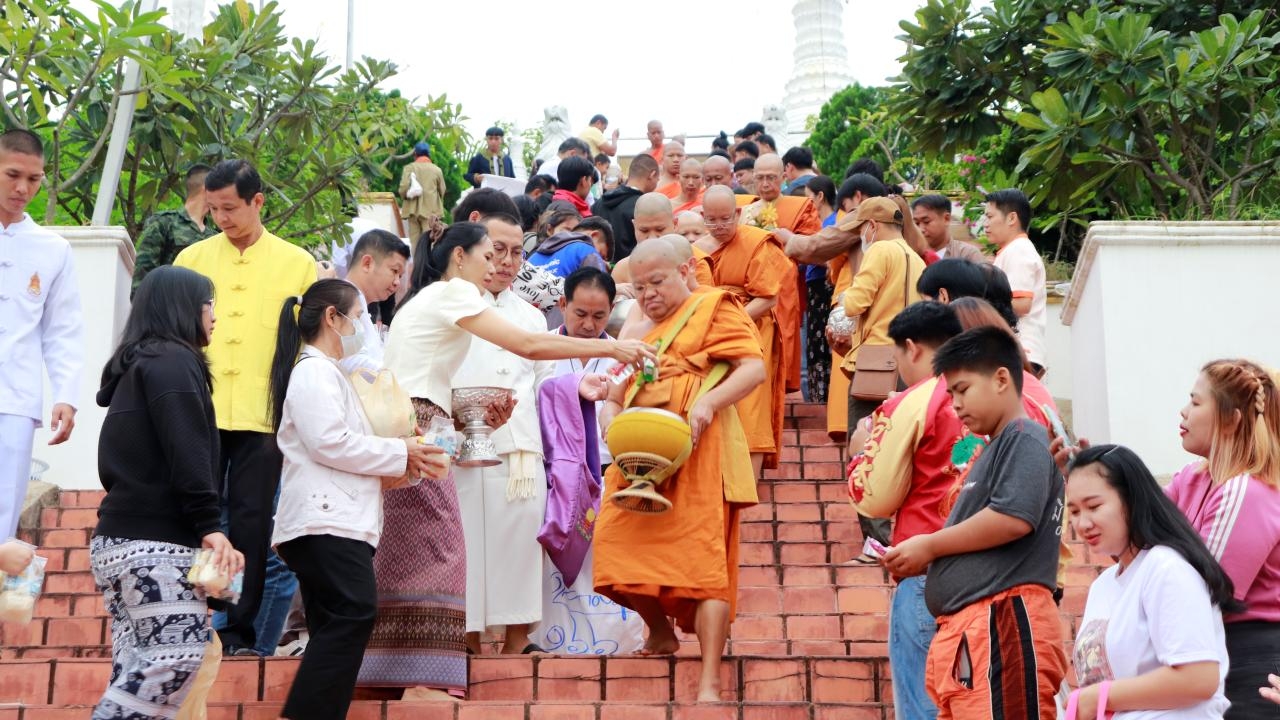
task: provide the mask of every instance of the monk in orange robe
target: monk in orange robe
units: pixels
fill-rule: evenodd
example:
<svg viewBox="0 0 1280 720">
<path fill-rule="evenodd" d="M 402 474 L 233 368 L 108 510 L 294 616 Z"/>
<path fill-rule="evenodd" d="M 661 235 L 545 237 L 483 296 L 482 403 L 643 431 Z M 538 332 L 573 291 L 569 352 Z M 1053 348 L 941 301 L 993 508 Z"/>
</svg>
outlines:
<svg viewBox="0 0 1280 720">
<path fill-rule="evenodd" d="M 661 164 L 657 191 L 672 199 L 681 193 L 680 179 L 680 169 L 686 157 L 685 149 L 682 143 L 675 141 L 665 143 L 663 150 L 663 158 Z"/>
<path fill-rule="evenodd" d="M 742 212 L 741 223 L 770 230 L 781 229 L 798 234 L 811 234 L 821 229 L 822 221 L 817 210 L 808 198 L 781 194 L 783 163 L 776 154 L 765 154 L 756 159 L 755 172 L 756 191 L 760 199 L 747 206 Z M 784 354 L 786 391 L 800 390 L 801 358 L 801 334 L 803 322 L 804 304 L 807 297 L 803 276 L 792 262 L 794 279 L 786 284 L 779 296 L 777 312 Z"/>
<path fill-rule="evenodd" d="M 700 210 L 702 203 L 703 183 L 701 163 L 691 158 L 686 158 L 682 163 L 679 176 L 680 192 L 672 201 L 674 206 L 674 213 L 677 217 L 680 213 L 687 211 Z"/>
<path fill-rule="evenodd" d="M 733 166 L 729 160 L 720 156 L 712 155 L 702 164 L 704 189 L 717 185 L 722 185 L 732 190 L 734 177 Z M 750 194 L 735 194 L 735 200 L 738 208 L 744 207 L 756 201 L 758 197 Z"/>
<path fill-rule="evenodd" d="M 710 288 L 693 294 L 688 288 L 688 266 L 679 262 L 672 245 L 665 242 L 639 243 L 631 257 L 639 304 L 652 327 L 646 336 L 656 341 L 671 334 L 691 306 L 694 312 L 659 355 L 657 380 L 640 385 L 629 406 L 662 409 L 688 419 L 694 442 L 692 453 L 674 476 L 658 489 L 673 505 L 662 514 L 641 514 L 620 509 L 611 496 L 629 485 L 616 465 L 605 474 L 603 502 L 594 535 L 594 590 L 639 613 L 649 629 L 643 655 L 675 653 L 680 645 L 670 618 L 685 632 L 696 632 L 701 647 L 702 663 L 698 695 L 699 702 L 720 702 L 720 664 L 737 597 L 739 512 L 757 501 L 744 439 L 734 405 L 765 378 L 765 369 L 750 319 L 730 294 Z M 601 414 L 605 428 L 623 408 L 631 387 L 642 377 L 638 372 L 626 383 L 614 386 Z M 729 372 L 713 389 L 695 400 L 707 375 L 718 362 L 728 362 Z"/>
<path fill-rule="evenodd" d="M 789 269 L 796 266 L 787 258 L 779 242 L 767 231 L 737 224 L 740 211 L 734 204 L 732 191 L 722 185 L 706 189 L 704 196 L 704 217 L 710 235 L 698 244 L 709 252 L 715 285 L 736 295 L 756 324 L 768 378 L 738 405 L 751 450 L 753 464 L 758 478 L 763 467 L 776 467 L 781 444 L 785 397 L 784 384 L 781 379 L 782 347 L 776 318 L 778 296 L 790 278 Z"/>
<path fill-rule="evenodd" d="M 633 215 L 633 224 L 637 245 L 645 241 L 676 233 L 675 222 L 670 199 L 660 193 L 654 192 L 643 195 L 637 199 Z M 708 254 L 703 250 L 694 248 L 693 253 L 696 259 L 695 268 L 695 275 L 699 283 L 710 287 L 715 285 Z M 631 283 L 630 258 L 623 258 L 614 268 L 612 274 L 615 283 Z"/>
</svg>

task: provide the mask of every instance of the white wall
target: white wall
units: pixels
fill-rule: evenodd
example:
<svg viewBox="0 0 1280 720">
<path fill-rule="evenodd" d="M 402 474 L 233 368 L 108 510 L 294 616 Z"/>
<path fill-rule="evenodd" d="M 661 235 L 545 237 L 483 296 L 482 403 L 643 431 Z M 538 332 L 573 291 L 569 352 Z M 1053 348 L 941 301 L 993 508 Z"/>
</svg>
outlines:
<svg viewBox="0 0 1280 720">
<path fill-rule="evenodd" d="M 1132 447 L 1157 475 L 1175 472 L 1194 458 L 1181 450 L 1178 432 L 1179 413 L 1202 364 L 1221 357 L 1246 357 L 1272 367 L 1280 366 L 1280 324 L 1276 321 L 1275 276 L 1280 267 L 1280 223 L 1210 223 L 1107 223 L 1091 224 L 1062 317 L 1071 330 L 1074 422 L 1076 433 L 1097 442 L 1117 442 Z"/>
<path fill-rule="evenodd" d="M 58 446 L 46 445 L 51 434 L 46 426 L 36 431 L 33 456 L 50 464 L 42 479 L 67 489 L 101 489 L 97 471 L 97 443 L 105 412 L 95 401 L 102 368 L 116 345 L 128 314 L 130 289 L 135 257 L 134 243 L 123 227 L 50 227 L 70 242 L 79 285 L 84 324 L 84 360 L 75 427 L 70 440 Z M 44 420 L 47 424 L 51 403 L 51 389 L 46 378 Z"/>
</svg>

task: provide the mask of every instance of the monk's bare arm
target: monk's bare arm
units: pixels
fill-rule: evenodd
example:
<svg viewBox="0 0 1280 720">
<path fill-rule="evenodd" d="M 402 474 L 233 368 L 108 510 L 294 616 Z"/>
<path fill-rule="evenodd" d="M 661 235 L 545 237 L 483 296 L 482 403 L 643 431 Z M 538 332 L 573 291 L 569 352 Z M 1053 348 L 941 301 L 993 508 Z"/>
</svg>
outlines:
<svg viewBox="0 0 1280 720">
<path fill-rule="evenodd" d="M 777 303 L 777 297 L 771 298 L 753 298 L 745 305 L 744 309 L 747 314 L 753 321 L 757 320 L 769 312 Z"/>
<path fill-rule="evenodd" d="M 822 229 L 814 235 L 795 235 L 782 230 L 776 231 L 775 234 L 784 241 L 786 254 L 796 261 L 811 264 L 821 264 L 848 252 L 859 240 L 859 236 L 847 230 L 841 230 L 833 225 Z"/>
</svg>

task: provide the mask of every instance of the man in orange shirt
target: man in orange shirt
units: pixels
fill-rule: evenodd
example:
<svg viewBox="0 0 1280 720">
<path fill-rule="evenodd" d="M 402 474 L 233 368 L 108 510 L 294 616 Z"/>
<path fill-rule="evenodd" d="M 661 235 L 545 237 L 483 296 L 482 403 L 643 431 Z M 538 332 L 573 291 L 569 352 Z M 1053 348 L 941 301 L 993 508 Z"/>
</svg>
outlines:
<svg viewBox="0 0 1280 720">
<path fill-rule="evenodd" d="M 691 454 L 675 475 L 659 488 L 673 508 L 661 514 L 628 512 L 614 503 L 611 496 L 629 485 L 615 464 L 606 474 L 603 500 L 594 535 L 594 584 L 596 591 L 639 613 L 649 630 L 643 655 L 668 655 L 680 648 L 670 617 L 686 632 L 696 632 L 703 656 L 697 701 L 720 702 L 720 664 L 737 597 L 739 511 L 757 501 L 735 405 L 766 376 L 751 321 L 728 294 L 711 288 L 694 293 L 688 289 L 688 266 L 680 262 L 671 243 L 656 241 L 638 244 L 632 255 L 638 302 L 651 328 L 645 337 L 664 341 L 655 381 L 645 382 L 638 372 L 625 384 L 614 385 L 600 420 L 605 429 L 626 406 L 661 409 L 688 419 L 694 442 Z M 718 363 L 727 363 L 728 374 L 706 394 L 699 393 L 708 374 Z"/>
<path fill-rule="evenodd" d="M 781 373 L 783 358 L 777 315 L 778 296 L 786 284 L 793 281 L 794 264 L 787 258 L 779 242 L 766 230 L 739 224 L 740 209 L 736 206 L 731 189 L 717 185 L 704 191 L 703 213 L 709 236 L 699 241 L 699 246 L 709 253 L 715 285 L 737 296 L 756 325 L 768 377 L 738 405 L 752 454 L 752 462 L 758 479 L 763 467 L 775 467 L 780 447 L 785 394 Z"/>
<path fill-rule="evenodd" d="M 702 165 L 696 159 L 686 158 L 681 165 L 679 176 L 680 194 L 673 198 L 674 212 L 677 216 L 683 211 L 698 210 L 702 207 L 703 184 Z"/>
<path fill-rule="evenodd" d="M 764 154 L 756 160 L 754 178 L 758 200 L 743 209 L 741 223 L 773 231 L 779 229 L 803 235 L 815 233 L 822 228 L 822 220 L 809 198 L 782 195 L 784 164 L 776 154 Z M 791 262 L 794 278 L 785 285 L 778 299 L 778 317 L 783 346 L 784 367 L 787 392 L 800 389 L 801 359 L 801 342 L 800 338 L 804 310 L 803 301 L 808 295 L 802 291 L 804 280 L 798 268 Z"/>
<path fill-rule="evenodd" d="M 681 192 L 679 178 L 681 166 L 686 156 L 684 147 L 680 142 L 672 141 L 665 144 L 663 148 L 663 159 L 661 163 L 661 169 L 657 191 L 673 199 Z"/>
</svg>

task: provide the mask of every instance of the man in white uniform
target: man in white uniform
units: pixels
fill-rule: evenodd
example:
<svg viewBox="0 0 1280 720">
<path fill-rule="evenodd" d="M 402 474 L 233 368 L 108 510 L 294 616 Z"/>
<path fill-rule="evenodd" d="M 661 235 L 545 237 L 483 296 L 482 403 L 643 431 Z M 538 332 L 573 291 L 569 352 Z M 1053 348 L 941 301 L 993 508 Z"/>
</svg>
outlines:
<svg viewBox="0 0 1280 720">
<path fill-rule="evenodd" d="M 29 479 L 34 430 L 41 421 L 43 407 L 41 365 L 48 374 L 54 398 L 49 424 L 54 432 L 49 445 L 64 443 L 73 431 L 83 358 L 82 314 L 71 248 L 65 239 L 37 225 L 24 210 L 39 190 L 44 176 L 43 146 L 38 136 L 26 130 L 12 129 L 0 134 L 0 540 L 15 534 Z"/>
<path fill-rule="evenodd" d="M 361 307 L 383 302 L 395 294 L 410 256 L 409 248 L 402 239 L 383 229 L 373 229 L 361 235 L 352 251 L 346 279 L 359 290 Z M 383 327 L 381 323 L 375 324 L 369 312 L 364 312 L 355 323 L 363 338 L 362 348 L 356 354 L 342 359 L 338 364 L 348 375 L 360 368 L 376 373 L 383 368 Z"/>
</svg>

